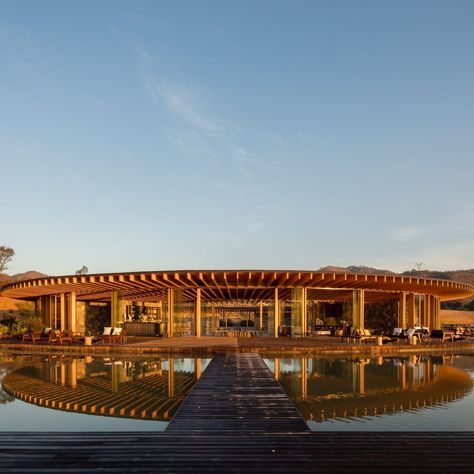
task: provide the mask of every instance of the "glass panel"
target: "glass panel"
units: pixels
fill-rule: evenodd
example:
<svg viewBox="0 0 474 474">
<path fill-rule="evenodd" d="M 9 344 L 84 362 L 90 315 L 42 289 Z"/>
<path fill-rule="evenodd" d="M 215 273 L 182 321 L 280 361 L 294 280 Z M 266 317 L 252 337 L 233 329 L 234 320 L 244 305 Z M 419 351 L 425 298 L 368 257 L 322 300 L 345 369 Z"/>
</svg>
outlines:
<svg viewBox="0 0 474 474">
<path fill-rule="evenodd" d="M 184 299 L 184 291 L 174 289 L 174 336 L 189 336 L 195 334 L 195 302 L 186 302 Z"/>
<path fill-rule="evenodd" d="M 281 308 L 280 330 L 279 332 L 281 336 L 301 336 L 303 331 L 302 324 L 303 326 L 303 306 L 304 302 L 303 293 L 303 289 L 299 288 L 291 289 L 291 299 L 282 301 Z"/>
</svg>

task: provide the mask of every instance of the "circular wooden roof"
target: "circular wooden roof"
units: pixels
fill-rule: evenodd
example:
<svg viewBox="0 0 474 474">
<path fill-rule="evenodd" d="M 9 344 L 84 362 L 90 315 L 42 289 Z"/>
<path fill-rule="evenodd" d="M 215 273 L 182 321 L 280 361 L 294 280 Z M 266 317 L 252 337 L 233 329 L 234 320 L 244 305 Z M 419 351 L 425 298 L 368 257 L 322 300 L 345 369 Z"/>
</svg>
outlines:
<svg viewBox="0 0 474 474">
<path fill-rule="evenodd" d="M 74 388 L 58 383 L 49 382 L 37 376 L 32 375 L 32 365 L 13 371 L 4 378 L 2 385 L 3 389 L 9 394 L 28 403 L 49 408 L 92 415 L 167 421 L 170 420 L 196 381 L 194 373 L 185 372 L 174 372 L 175 395 L 171 397 L 167 394 L 168 382 L 168 371 L 164 370 L 162 374 L 150 373 L 145 377 L 134 380 L 121 381 L 119 392 L 112 392 L 110 376 L 100 373 L 93 376 L 78 379 L 77 384 Z"/>
<path fill-rule="evenodd" d="M 109 299 L 111 291 L 118 291 L 121 298 L 142 301 L 158 301 L 165 297 L 168 289 L 182 290 L 182 301 L 193 301 L 196 296 L 196 290 L 200 287 L 203 300 L 228 300 L 259 301 L 273 298 L 275 288 L 281 289 L 283 299 L 294 288 L 308 288 L 308 299 L 317 300 L 342 300 L 351 297 L 350 289 L 367 289 L 366 301 L 377 301 L 393 298 L 393 293 L 410 292 L 438 296 L 442 300 L 465 298 L 474 294 L 474 287 L 459 282 L 399 275 L 383 275 L 352 273 L 335 273 L 304 271 L 244 270 L 181 270 L 179 271 L 159 271 L 57 276 L 22 281 L 6 285 L 0 291 L 3 296 L 20 299 L 34 299 L 43 295 L 76 292 L 78 300 L 97 301 Z"/>
</svg>

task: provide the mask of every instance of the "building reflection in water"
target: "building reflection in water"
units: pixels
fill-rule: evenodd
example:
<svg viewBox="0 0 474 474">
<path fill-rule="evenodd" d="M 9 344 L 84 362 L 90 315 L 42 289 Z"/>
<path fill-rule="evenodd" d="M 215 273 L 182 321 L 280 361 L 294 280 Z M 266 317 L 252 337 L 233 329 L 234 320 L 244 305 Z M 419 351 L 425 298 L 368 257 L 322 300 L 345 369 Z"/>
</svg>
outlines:
<svg viewBox="0 0 474 474">
<path fill-rule="evenodd" d="M 165 358 L 144 360 L 94 359 L 90 357 L 76 358 L 70 357 L 52 356 L 46 359 L 33 358 L 3 378 L 3 387 L 6 392 L 21 400 L 41 406 L 67 411 L 106 416 L 166 421 L 170 420 L 211 359 L 191 358 Z"/>
<path fill-rule="evenodd" d="M 362 359 L 326 358 L 279 358 L 265 359 L 268 365 L 305 419 L 322 422 L 328 419 L 363 417 L 403 411 L 444 403 L 461 398 L 472 390 L 473 383 L 469 374 L 465 371 L 451 366 L 449 358 L 442 356 L 416 356 Z"/>
</svg>

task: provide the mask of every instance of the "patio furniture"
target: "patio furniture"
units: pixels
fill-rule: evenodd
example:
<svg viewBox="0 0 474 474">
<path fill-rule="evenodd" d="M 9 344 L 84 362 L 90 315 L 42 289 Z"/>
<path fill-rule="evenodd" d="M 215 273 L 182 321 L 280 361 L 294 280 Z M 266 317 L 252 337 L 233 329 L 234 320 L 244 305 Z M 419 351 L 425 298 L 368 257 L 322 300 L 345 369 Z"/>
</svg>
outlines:
<svg viewBox="0 0 474 474">
<path fill-rule="evenodd" d="M 455 336 L 454 332 L 450 331 L 438 330 L 433 329 L 431 332 L 431 339 L 441 339 L 442 344 L 443 342 L 444 344 L 445 340 L 449 340 L 452 342 L 456 341 L 455 340 Z"/>
<path fill-rule="evenodd" d="M 408 340 L 408 343 L 410 343 L 411 338 L 415 338 L 418 343 L 420 343 L 429 342 L 430 338 L 430 332 L 428 328 L 424 327 L 416 326 L 418 327 L 410 328 L 404 333 Z"/>
<path fill-rule="evenodd" d="M 24 343 L 29 341 L 33 343 L 35 343 L 41 341 L 46 341 L 48 340 L 48 336 L 44 334 L 42 330 L 36 330 L 38 331 L 33 331 L 25 333 L 26 334 L 21 335 L 21 342 Z"/>
<path fill-rule="evenodd" d="M 126 339 L 126 333 L 125 329 L 118 327 L 110 328 L 106 327 L 108 328 L 104 328 L 104 333 L 100 337 L 100 341 L 104 343 L 110 343 L 108 344 L 119 343 L 124 343 Z"/>
<path fill-rule="evenodd" d="M 372 341 L 376 342 L 377 336 L 371 334 L 370 330 L 368 329 L 355 329 L 353 333 L 351 335 L 347 336 L 343 336 L 343 341 L 346 337 L 348 342 L 354 342 L 358 340 L 360 345 L 363 342 Z"/>
</svg>

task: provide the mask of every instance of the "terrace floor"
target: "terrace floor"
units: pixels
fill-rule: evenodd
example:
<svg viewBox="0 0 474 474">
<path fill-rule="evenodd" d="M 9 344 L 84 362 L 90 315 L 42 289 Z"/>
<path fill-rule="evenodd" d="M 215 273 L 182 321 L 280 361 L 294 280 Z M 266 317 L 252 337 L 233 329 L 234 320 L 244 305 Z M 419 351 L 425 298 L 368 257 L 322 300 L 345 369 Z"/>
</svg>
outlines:
<svg viewBox="0 0 474 474">
<path fill-rule="evenodd" d="M 285 337 L 274 338 L 268 337 L 204 336 L 199 338 L 192 336 L 183 336 L 170 338 L 150 337 L 128 337 L 125 344 L 110 344 L 96 343 L 91 346 L 85 346 L 81 344 L 67 344 L 21 343 L 15 340 L 0 339 L 0 350 L 26 352 L 59 352 L 69 354 L 148 354 L 171 353 L 213 353 L 225 351 L 277 353 L 282 352 L 308 354 L 362 354 L 385 355 L 403 353 L 437 352 L 452 353 L 474 352 L 474 337 L 470 337 L 463 340 L 454 342 L 448 341 L 441 343 L 437 341 L 410 346 L 405 342 L 384 344 L 380 347 L 373 342 L 347 342 L 338 337 L 323 336 L 299 338 Z"/>
</svg>

